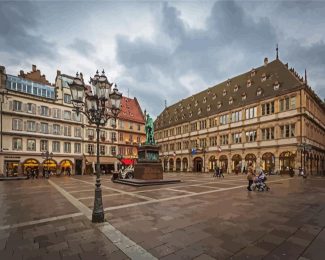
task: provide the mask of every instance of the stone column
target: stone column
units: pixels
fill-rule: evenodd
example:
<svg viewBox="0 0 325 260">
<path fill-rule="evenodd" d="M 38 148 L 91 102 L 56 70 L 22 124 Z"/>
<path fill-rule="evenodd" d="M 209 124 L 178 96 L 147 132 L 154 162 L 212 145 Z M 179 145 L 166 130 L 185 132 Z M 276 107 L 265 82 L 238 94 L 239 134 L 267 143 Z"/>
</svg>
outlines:
<svg viewBox="0 0 325 260">
<path fill-rule="evenodd" d="M 280 172 L 280 162 L 279 157 L 275 157 L 275 172 L 278 171 Z"/>
<path fill-rule="evenodd" d="M 183 159 L 181 157 L 181 163 L 180 172 L 183 172 Z"/>
</svg>

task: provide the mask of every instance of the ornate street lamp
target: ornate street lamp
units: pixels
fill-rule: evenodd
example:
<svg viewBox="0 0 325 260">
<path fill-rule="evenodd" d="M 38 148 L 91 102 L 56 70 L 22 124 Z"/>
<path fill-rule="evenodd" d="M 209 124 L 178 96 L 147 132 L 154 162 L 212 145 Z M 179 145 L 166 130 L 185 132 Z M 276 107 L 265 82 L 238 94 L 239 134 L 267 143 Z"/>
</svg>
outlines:
<svg viewBox="0 0 325 260">
<path fill-rule="evenodd" d="M 99 146 L 100 126 L 104 126 L 110 118 L 116 119 L 120 111 L 120 105 L 122 97 L 122 94 L 117 91 L 116 83 L 112 92 L 111 89 L 113 84 L 108 82 L 107 78 L 103 69 L 101 76 L 97 71 L 94 77 L 90 79 L 90 86 L 86 87 L 82 79 L 80 78 L 78 73 L 71 84 L 69 84 L 72 98 L 72 103 L 77 114 L 82 113 L 86 116 L 89 121 L 89 124 L 96 124 L 97 140 L 97 153 L 95 195 L 94 206 L 92 216 L 92 222 L 97 223 L 104 222 L 104 212 L 103 208 L 100 175 L 100 162 L 99 158 L 100 152 Z"/>
<path fill-rule="evenodd" d="M 49 165 L 48 167 L 49 161 L 50 160 L 53 158 L 53 153 L 51 152 L 50 154 L 49 151 L 44 151 L 46 152 L 42 152 L 41 155 L 44 160 L 45 158 L 45 162 L 47 165 L 47 171 L 49 171 Z"/>
</svg>

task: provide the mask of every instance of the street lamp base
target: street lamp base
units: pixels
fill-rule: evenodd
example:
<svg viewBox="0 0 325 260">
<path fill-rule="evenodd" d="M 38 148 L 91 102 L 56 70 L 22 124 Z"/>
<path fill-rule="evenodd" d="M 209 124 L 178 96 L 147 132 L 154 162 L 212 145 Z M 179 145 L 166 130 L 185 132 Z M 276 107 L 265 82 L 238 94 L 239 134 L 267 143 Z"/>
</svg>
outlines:
<svg viewBox="0 0 325 260">
<path fill-rule="evenodd" d="M 102 199 L 102 192 L 100 187 L 96 187 L 95 192 L 94 209 L 93 208 L 92 218 L 92 222 L 95 223 L 101 223 L 105 221 L 104 214 Z"/>
</svg>

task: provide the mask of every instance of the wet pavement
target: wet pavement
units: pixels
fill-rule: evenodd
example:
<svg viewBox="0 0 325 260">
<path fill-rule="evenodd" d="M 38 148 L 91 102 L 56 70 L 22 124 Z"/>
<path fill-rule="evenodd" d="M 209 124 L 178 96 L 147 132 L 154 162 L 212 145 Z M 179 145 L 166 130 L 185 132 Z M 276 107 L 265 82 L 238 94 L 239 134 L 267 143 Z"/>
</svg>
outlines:
<svg viewBox="0 0 325 260">
<path fill-rule="evenodd" d="M 325 178 L 314 177 L 305 179 L 285 176 L 271 176 L 268 180 L 271 190 L 267 192 L 250 192 L 246 190 L 247 182 L 245 176 L 226 175 L 224 179 L 213 178 L 212 174 L 176 173 L 169 173 L 167 178 L 180 178 L 182 183 L 145 187 L 135 187 L 112 183 L 108 176 L 102 177 L 103 202 L 108 223 L 101 225 L 95 225 L 89 220 L 93 204 L 95 178 L 91 176 L 69 177 L 54 177 L 49 180 L 35 180 L 0 182 L 0 259 L 82 259 L 233 259 L 324 259 L 325 251 Z"/>
</svg>

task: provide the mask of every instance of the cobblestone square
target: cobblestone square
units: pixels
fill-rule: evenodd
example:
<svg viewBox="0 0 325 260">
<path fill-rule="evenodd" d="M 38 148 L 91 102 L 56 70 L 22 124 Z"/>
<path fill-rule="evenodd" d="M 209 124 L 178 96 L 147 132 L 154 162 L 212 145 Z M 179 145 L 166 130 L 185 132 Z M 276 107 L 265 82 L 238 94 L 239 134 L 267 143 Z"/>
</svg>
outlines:
<svg viewBox="0 0 325 260">
<path fill-rule="evenodd" d="M 281 259 L 323 259 L 325 236 L 325 179 L 320 177 L 303 178 L 283 176 L 269 176 L 268 183 L 272 190 L 265 192 L 247 192 L 246 187 L 247 183 L 245 175 L 226 175 L 224 179 L 213 178 L 212 174 L 170 173 L 166 177 L 182 179 L 182 183 L 144 187 L 135 187 L 112 183 L 107 175 L 102 177 L 103 200 L 107 223 L 94 225 L 90 221 L 93 202 L 95 180 L 93 176 L 67 177 L 21 181 L 0 182 L 0 259 L 92 259 Z"/>
</svg>

